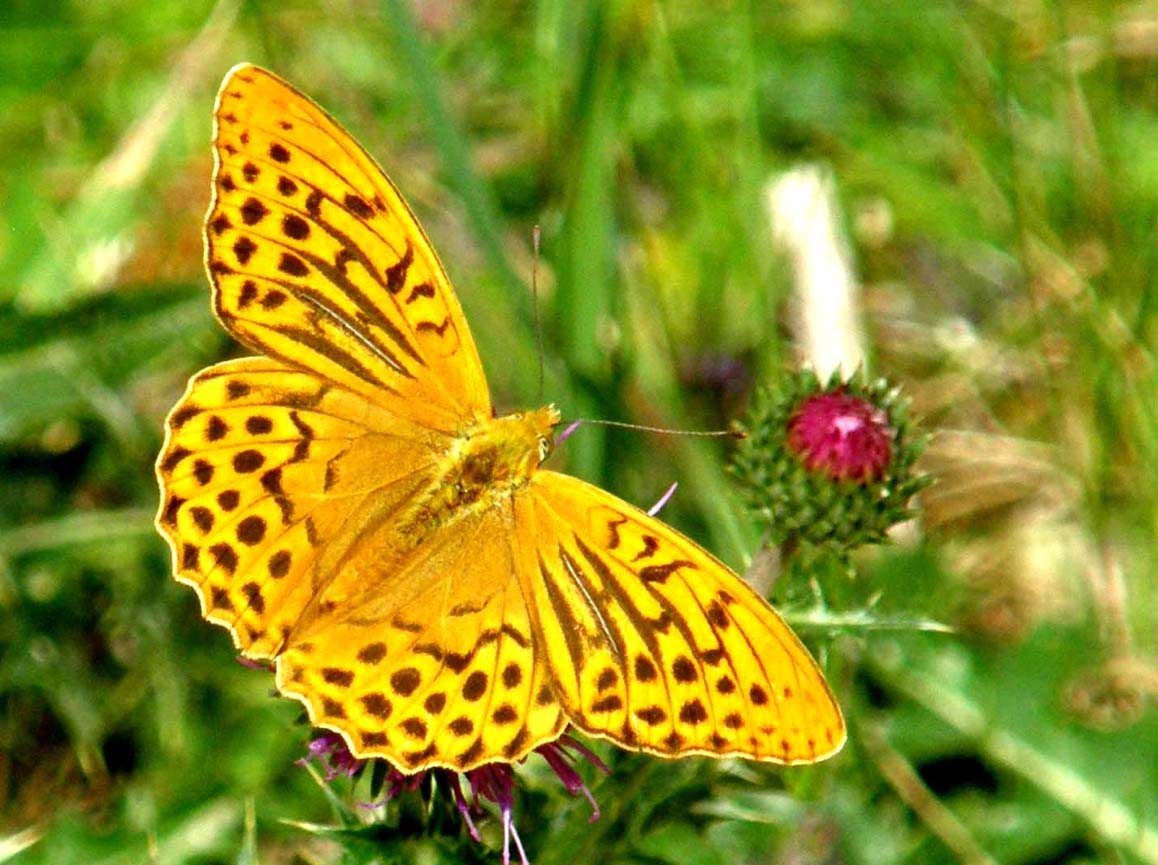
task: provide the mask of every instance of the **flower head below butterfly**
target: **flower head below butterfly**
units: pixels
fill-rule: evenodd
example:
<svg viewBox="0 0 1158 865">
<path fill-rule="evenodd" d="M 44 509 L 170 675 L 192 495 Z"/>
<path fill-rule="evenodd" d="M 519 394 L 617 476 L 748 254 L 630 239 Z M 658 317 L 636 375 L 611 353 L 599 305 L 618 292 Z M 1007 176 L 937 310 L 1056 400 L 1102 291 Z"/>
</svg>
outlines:
<svg viewBox="0 0 1158 865">
<path fill-rule="evenodd" d="M 519 855 L 521 865 L 530 865 L 513 819 L 514 809 L 515 775 L 513 764 L 493 761 L 461 774 L 447 769 L 432 769 L 408 775 L 391 766 L 383 782 L 384 795 L 379 802 L 366 803 L 366 807 L 373 808 L 383 805 L 404 793 L 417 791 L 430 776 L 438 786 L 449 791 L 456 807 L 472 839 L 477 842 L 482 841 L 473 817 L 483 812 L 482 801 L 489 801 L 498 806 L 503 832 L 503 864 L 509 865 L 512 842 Z M 575 767 L 582 758 L 608 776 L 611 772 L 604 762 L 588 748 L 569 735 L 563 734 L 556 740 L 538 746 L 534 752 L 542 757 L 571 796 L 583 795 L 592 806 L 591 823 L 600 818 L 598 803 Z M 308 744 L 308 756 L 296 762 L 303 767 L 314 759 L 322 766 L 325 781 L 329 782 L 341 776 L 356 777 L 373 761 L 359 759 L 352 754 L 341 737 L 331 732 L 324 731 Z M 470 795 L 463 793 L 463 779 Z"/>
</svg>

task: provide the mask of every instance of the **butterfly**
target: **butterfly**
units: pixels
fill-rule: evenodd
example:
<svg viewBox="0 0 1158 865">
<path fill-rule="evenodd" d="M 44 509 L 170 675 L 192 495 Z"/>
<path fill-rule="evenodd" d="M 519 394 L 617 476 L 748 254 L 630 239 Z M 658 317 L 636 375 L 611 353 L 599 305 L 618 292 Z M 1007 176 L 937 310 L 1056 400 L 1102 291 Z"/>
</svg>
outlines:
<svg viewBox="0 0 1158 865">
<path fill-rule="evenodd" d="M 205 258 L 216 317 L 255 356 L 225 361 L 195 374 L 167 419 L 165 443 L 155 466 L 162 496 L 156 524 L 171 548 L 174 578 L 196 590 L 204 618 L 228 629 L 244 657 L 274 661 L 278 690 L 304 704 L 313 725 L 340 733 L 356 757 L 383 757 L 405 773 L 441 766 L 462 772 L 491 761 L 517 761 L 571 726 L 624 747 L 671 758 L 688 755 L 737 756 L 784 764 L 815 762 L 838 752 L 846 737 L 842 715 L 816 662 L 769 604 L 715 557 L 661 521 L 583 480 L 544 468 L 561 415 L 553 405 L 496 418 L 483 369 L 460 304 L 421 225 L 380 167 L 321 107 L 271 72 L 244 63 L 226 74 L 215 108 L 213 195 L 205 226 Z"/>
</svg>

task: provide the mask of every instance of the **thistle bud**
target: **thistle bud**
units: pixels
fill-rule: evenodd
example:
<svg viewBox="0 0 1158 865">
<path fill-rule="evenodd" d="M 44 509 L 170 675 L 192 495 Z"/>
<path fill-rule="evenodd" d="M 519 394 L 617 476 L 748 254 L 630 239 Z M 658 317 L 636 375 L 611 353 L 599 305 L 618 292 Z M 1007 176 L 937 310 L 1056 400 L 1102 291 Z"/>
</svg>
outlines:
<svg viewBox="0 0 1158 865">
<path fill-rule="evenodd" d="M 756 401 L 743 428 L 749 435 L 737 453 L 731 469 L 741 482 L 749 504 L 768 524 L 772 542 L 803 541 L 845 552 L 866 543 L 880 543 L 891 526 L 912 516 L 910 505 L 913 495 L 929 483 L 927 478 L 913 475 L 913 464 L 925 445 L 924 438 L 913 438 L 906 415 L 906 402 L 883 380 L 868 382 L 860 372 L 845 381 L 834 375 L 824 384 L 811 371 L 804 371 L 789 377 L 777 390 L 766 392 Z"/>
</svg>

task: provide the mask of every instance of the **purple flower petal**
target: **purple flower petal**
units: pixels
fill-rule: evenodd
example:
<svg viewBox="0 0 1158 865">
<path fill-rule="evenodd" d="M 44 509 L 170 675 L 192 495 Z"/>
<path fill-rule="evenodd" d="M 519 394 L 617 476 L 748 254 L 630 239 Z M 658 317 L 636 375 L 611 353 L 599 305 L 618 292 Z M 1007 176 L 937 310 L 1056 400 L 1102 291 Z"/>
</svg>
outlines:
<svg viewBox="0 0 1158 865">
<path fill-rule="evenodd" d="M 574 767 L 576 758 L 568 749 L 581 756 L 605 774 L 610 776 L 610 770 L 593 752 L 569 735 L 563 735 L 558 740 L 544 744 L 536 749 L 552 769 L 571 795 L 582 793 L 591 804 L 593 813 L 588 822 L 594 822 L 600 818 L 600 810 L 594 797 Z"/>
<path fill-rule="evenodd" d="M 576 431 L 583 422 L 582 420 L 577 420 L 568 425 L 555 439 L 555 444 L 556 446 L 560 445 Z"/>
<path fill-rule="evenodd" d="M 448 785 L 451 790 L 457 807 L 468 829 L 470 835 L 475 842 L 481 842 L 481 837 L 470 814 L 470 807 L 462 791 L 459 773 L 447 771 Z"/>
<path fill-rule="evenodd" d="M 306 757 L 296 761 L 296 765 L 305 767 L 311 759 L 316 759 L 322 766 L 325 772 L 324 781 L 329 782 L 340 775 L 353 776 L 367 762 L 356 757 L 349 751 L 344 739 L 336 733 L 325 731 L 306 746 L 309 753 Z"/>
<path fill-rule="evenodd" d="M 678 482 L 673 482 L 668 489 L 652 507 L 646 512 L 650 516 L 654 516 L 664 507 L 674 494 L 678 486 Z"/>
</svg>

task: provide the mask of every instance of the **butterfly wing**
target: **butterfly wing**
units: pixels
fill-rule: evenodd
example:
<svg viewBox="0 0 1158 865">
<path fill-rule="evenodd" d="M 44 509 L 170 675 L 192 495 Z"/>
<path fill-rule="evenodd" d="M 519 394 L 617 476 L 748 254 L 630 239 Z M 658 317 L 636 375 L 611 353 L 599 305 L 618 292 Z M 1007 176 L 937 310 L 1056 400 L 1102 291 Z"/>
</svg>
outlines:
<svg viewBox="0 0 1158 865">
<path fill-rule="evenodd" d="M 206 222 L 206 263 L 214 289 L 214 309 L 228 331 L 257 352 L 304 369 L 431 428 L 454 432 L 464 420 L 492 417 L 489 393 L 477 352 L 455 294 L 428 239 L 403 199 L 373 159 L 313 101 L 273 74 L 248 64 L 233 68 L 223 81 L 215 110 L 213 198 Z"/>
<path fill-rule="evenodd" d="M 320 589 L 331 580 L 368 523 L 385 521 L 409 502 L 418 488 L 430 482 L 437 465 L 438 434 L 366 401 L 360 395 L 318 380 L 315 376 L 268 358 L 248 358 L 220 363 L 197 374 L 167 420 L 166 442 L 155 467 L 163 495 L 156 525 L 171 547 L 175 577 L 198 590 L 204 617 L 231 630 L 236 644 L 250 657 L 276 656 Z"/>
<path fill-rule="evenodd" d="M 502 505 L 471 514 L 431 535 L 424 543 L 393 561 L 379 552 L 391 546 L 392 525 L 383 524 L 349 552 L 342 573 L 319 595 L 317 607 L 292 634 L 277 664 L 278 688 L 305 703 L 313 724 L 340 732 L 356 755 L 385 757 L 407 772 L 439 766 L 463 771 L 493 760 L 516 761 L 544 742 L 557 738 L 566 723 L 549 685 L 545 659 L 535 644 L 529 615 L 514 569 L 512 506 L 509 498 Z"/>
<path fill-rule="evenodd" d="M 786 764 L 816 762 L 839 751 L 846 737 L 842 715 L 817 665 L 789 627 L 755 591 L 714 557 L 666 525 L 606 492 L 577 479 L 543 470 L 533 477 L 529 493 L 516 499 L 519 540 L 528 546 L 520 571 L 537 635 L 544 646 L 557 697 L 572 724 L 587 733 L 608 738 L 623 747 L 673 757 L 690 754 L 733 755 Z"/>
</svg>

